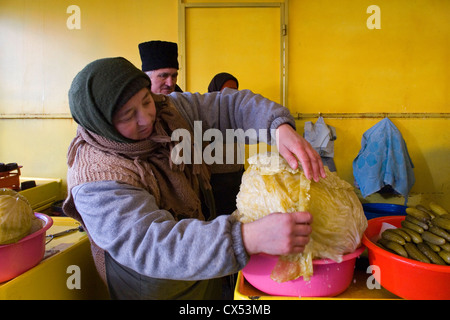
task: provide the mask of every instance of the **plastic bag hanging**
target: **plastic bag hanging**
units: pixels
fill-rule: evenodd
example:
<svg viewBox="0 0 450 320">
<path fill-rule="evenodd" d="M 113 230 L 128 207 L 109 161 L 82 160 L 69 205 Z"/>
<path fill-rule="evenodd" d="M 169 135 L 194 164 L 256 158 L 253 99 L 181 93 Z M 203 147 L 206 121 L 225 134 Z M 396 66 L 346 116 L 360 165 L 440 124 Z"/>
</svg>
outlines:
<svg viewBox="0 0 450 320">
<path fill-rule="evenodd" d="M 305 122 L 304 133 L 304 137 L 319 154 L 321 157 L 324 165 L 328 167 L 330 171 L 334 172 L 336 169 L 334 161 L 334 140 L 336 140 L 336 131 L 334 127 L 327 125 L 324 121 L 323 117 L 320 116 L 314 125 L 311 121 Z"/>
<path fill-rule="evenodd" d="M 372 127 L 363 134 L 361 145 L 361 149 L 353 162 L 353 172 L 356 186 L 360 189 L 362 196 L 366 197 L 388 186 L 394 191 L 405 197 L 405 203 L 406 205 L 408 195 L 415 181 L 414 171 L 413 170 L 414 166 L 408 152 L 406 144 L 400 132 L 394 124 L 387 117 Z"/>
</svg>

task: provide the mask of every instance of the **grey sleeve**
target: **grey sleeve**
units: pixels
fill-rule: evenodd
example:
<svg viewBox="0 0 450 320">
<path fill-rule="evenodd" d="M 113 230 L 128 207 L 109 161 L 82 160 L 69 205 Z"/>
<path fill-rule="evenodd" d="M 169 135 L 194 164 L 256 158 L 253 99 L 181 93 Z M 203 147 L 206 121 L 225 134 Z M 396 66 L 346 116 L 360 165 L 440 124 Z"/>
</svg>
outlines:
<svg viewBox="0 0 450 320">
<path fill-rule="evenodd" d="M 195 219 L 186 219 L 176 222 L 168 211 L 162 210 L 157 207 L 153 196 L 143 189 L 112 181 L 103 181 L 82 184 L 73 188 L 72 192 L 76 207 L 82 217 L 88 231 L 94 242 L 109 253 L 116 261 L 145 275 L 156 278 L 179 280 L 199 280 L 219 277 L 237 272 L 245 266 L 249 258 L 242 243 L 241 224 L 229 216 L 221 216 L 211 221 L 206 222 Z"/>
<path fill-rule="evenodd" d="M 295 129 L 295 121 L 288 109 L 258 94 L 255 94 L 249 90 L 236 90 L 227 88 L 221 92 L 216 92 L 203 94 L 195 93 L 172 93 L 169 96 L 178 110 L 182 115 L 192 126 L 195 121 L 202 121 L 203 131 L 212 128 L 218 129 L 225 134 L 227 129 L 242 129 L 245 131 L 251 129 L 257 130 L 258 141 L 261 141 L 270 144 L 274 143 L 270 135 L 274 133 L 269 130 L 276 130 L 281 124 L 288 123 Z M 257 141 L 250 140 L 249 143 L 256 143 Z M 267 134 L 259 134 L 262 132 L 267 132 Z M 260 129 L 267 130 L 259 132 Z"/>
</svg>

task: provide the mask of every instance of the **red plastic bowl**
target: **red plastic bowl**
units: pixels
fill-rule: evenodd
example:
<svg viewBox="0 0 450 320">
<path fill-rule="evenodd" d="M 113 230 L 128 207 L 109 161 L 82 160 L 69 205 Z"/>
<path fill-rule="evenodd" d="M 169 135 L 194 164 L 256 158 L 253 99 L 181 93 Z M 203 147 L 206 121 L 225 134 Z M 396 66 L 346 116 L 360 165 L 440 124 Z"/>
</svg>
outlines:
<svg viewBox="0 0 450 320">
<path fill-rule="evenodd" d="M 279 283 L 271 279 L 270 275 L 278 260 L 278 256 L 274 256 L 263 254 L 252 255 L 247 265 L 243 268 L 242 272 L 246 280 L 253 286 L 259 290 L 274 296 L 309 297 L 329 297 L 338 295 L 347 289 L 353 278 L 354 269 L 356 258 L 366 249 L 363 245 L 352 253 L 343 256 L 343 261 L 338 263 L 330 259 L 321 259 L 313 260 L 313 269 L 314 273 L 308 281 L 303 280 L 303 277 L 293 280 Z"/>
<path fill-rule="evenodd" d="M 397 227 L 401 227 L 401 222 L 406 218 L 403 216 L 389 216 L 372 219 L 368 221 L 368 227 L 363 236 L 363 244 L 367 247 L 370 266 L 378 266 L 373 274 L 378 283 L 386 289 L 400 297 L 407 299 L 450 299 L 450 266 L 445 266 L 425 263 L 403 257 L 389 252 L 377 246 L 374 242 L 379 234 L 383 222 L 391 224 Z"/>
<path fill-rule="evenodd" d="M 46 231 L 53 225 L 53 220 L 47 215 L 39 213 L 35 213 L 36 218 L 43 220 L 44 224 L 41 229 L 27 236 L 15 243 L 0 246 L 0 283 L 10 280 L 30 269 L 38 264 L 42 259 L 45 253 Z"/>
</svg>

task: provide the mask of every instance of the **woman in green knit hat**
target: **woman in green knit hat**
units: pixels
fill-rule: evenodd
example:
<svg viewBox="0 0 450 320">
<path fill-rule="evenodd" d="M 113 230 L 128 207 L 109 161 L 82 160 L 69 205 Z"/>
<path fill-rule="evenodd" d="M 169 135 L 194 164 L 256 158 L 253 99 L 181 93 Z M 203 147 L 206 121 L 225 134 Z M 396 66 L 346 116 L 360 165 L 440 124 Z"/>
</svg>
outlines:
<svg viewBox="0 0 450 320">
<path fill-rule="evenodd" d="M 68 196 L 63 206 L 65 213 L 81 222 L 89 235 L 97 269 L 104 280 L 113 299 L 217 299 L 221 297 L 221 278 L 239 271 L 247 264 L 250 254 L 263 253 L 279 255 L 302 252 L 309 240 L 311 217 L 308 212 L 297 212 L 290 214 L 274 213 L 252 223 L 242 224 L 229 215 L 215 217 L 214 203 L 209 182 L 210 174 L 208 164 L 175 161 L 173 155 L 180 142 L 195 152 L 194 121 L 201 121 L 202 129 L 216 128 L 225 133 L 227 129 L 277 129 L 278 150 L 295 169 L 299 159 L 308 177 L 317 180 L 325 176 L 320 157 L 303 138 L 296 133 L 294 120 L 287 109 L 247 90 L 231 90 L 207 94 L 173 93 L 168 96 L 151 94 L 149 77 L 125 59 L 118 57 L 97 60 L 87 65 L 74 79 L 69 92 L 69 105 L 74 120 L 80 125 L 68 151 Z M 177 129 L 191 134 L 191 142 L 174 140 L 172 135 Z M 258 136 L 260 141 L 272 144 L 271 134 Z"/>
</svg>

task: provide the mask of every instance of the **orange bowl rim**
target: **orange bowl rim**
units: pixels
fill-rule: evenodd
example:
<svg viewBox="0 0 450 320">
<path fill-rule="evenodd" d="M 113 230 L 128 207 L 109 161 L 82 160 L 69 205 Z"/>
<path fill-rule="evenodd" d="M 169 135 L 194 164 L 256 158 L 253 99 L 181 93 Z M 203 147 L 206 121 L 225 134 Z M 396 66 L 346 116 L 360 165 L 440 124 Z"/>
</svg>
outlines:
<svg viewBox="0 0 450 320">
<path fill-rule="evenodd" d="M 400 222 L 405 219 L 405 216 L 385 216 L 368 220 L 369 225 L 363 235 L 362 243 L 369 249 L 367 250 L 372 250 L 375 254 L 379 254 L 390 259 L 396 260 L 403 263 L 411 265 L 413 267 L 420 268 L 429 271 L 448 273 L 450 273 L 450 265 L 446 266 L 426 263 L 411 259 L 402 257 L 402 256 L 392 253 L 383 249 L 378 246 L 367 237 L 367 232 L 370 226 L 370 224 L 374 224 L 380 222 L 380 224 L 383 222 L 389 223 L 388 221 Z"/>
</svg>

